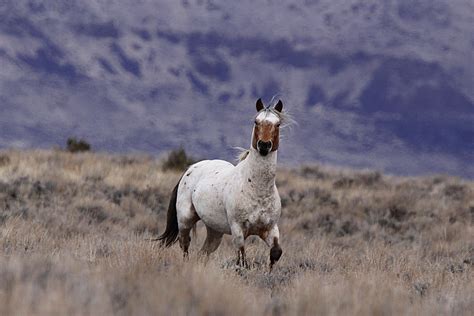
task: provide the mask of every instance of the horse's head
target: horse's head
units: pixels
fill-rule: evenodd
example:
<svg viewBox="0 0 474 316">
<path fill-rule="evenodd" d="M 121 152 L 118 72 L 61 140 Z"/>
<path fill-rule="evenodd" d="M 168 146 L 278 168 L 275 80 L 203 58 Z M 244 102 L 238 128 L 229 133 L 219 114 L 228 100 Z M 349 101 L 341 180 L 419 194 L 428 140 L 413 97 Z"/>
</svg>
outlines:
<svg viewBox="0 0 474 316">
<path fill-rule="evenodd" d="M 258 151 L 262 156 L 266 156 L 269 152 L 277 150 L 279 145 L 279 134 L 283 104 L 279 99 L 278 103 L 273 107 L 265 107 L 261 99 L 258 99 L 256 103 L 256 108 L 258 112 L 255 118 L 255 122 L 252 139 L 252 147 Z"/>
</svg>

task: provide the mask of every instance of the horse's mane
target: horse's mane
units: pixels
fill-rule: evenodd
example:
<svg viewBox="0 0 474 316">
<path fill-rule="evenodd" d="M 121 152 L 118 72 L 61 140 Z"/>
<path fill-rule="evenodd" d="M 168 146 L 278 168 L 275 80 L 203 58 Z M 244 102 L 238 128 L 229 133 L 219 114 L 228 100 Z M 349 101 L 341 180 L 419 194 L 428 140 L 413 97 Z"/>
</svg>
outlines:
<svg viewBox="0 0 474 316">
<path fill-rule="evenodd" d="M 235 148 L 238 152 L 237 156 L 236 157 L 237 162 L 240 162 L 246 159 L 250 152 L 250 149 L 247 149 L 239 147 L 235 147 Z"/>
<path fill-rule="evenodd" d="M 296 123 L 292 116 L 286 109 L 286 108 L 281 112 L 278 111 L 274 109 L 279 100 L 277 97 L 279 95 L 275 95 L 266 107 L 259 112 L 257 113 L 255 117 L 259 115 L 262 112 L 270 112 L 274 114 L 280 118 L 281 124 L 281 128 L 289 127 L 290 126 Z"/>
</svg>

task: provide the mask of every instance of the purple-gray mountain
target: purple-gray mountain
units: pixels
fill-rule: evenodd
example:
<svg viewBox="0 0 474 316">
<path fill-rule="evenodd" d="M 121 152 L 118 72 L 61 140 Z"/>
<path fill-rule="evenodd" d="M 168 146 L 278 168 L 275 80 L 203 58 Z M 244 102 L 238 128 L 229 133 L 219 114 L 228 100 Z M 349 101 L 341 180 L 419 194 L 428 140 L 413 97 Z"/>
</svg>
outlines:
<svg viewBox="0 0 474 316">
<path fill-rule="evenodd" d="M 286 132 L 281 147 L 281 160 L 289 165 L 312 161 L 362 168 L 366 167 L 399 174 L 446 173 L 472 178 L 474 173 L 474 3 L 470 0 L 443 1 L 439 0 L 257 1 L 175 1 L 25 0 L 21 1 L 0 1 L 0 147 L 48 147 L 64 144 L 67 137 L 76 136 L 86 138 L 95 149 L 120 152 L 139 151 L 158 153 L 181 146 L 199 158 L 231 158 L 235 153 L 231 147 L 249 145 L 255 100 L 260 97 L 267 101 L 277 94 L 299 123 Z"/>
</svg>

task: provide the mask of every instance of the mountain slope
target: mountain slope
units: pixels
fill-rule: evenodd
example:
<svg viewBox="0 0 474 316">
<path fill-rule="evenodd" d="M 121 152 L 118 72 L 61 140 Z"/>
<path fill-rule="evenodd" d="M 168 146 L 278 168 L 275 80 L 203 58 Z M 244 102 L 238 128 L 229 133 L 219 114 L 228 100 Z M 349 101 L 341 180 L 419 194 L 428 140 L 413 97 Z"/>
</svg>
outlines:
<svg viewBox="0 0 474 316">
<path fill-rule="evenodd" d="M 0 5 L 0 146 L 49 146 L 63 143 L 68 136 L 75 135 L 87 138 L 97 149 L 113 151 L 139 150 L 156 153 L 183 145 L 196 156 L 231 158 L 233 146 L 246 146 L 249 142 L 255 101 L 259 96 L 268 101 L 277 94 L 294 115 L 298 124 L 288 133 L 282 144 L 281 159 L 287 163 L 319 160 L 328 163 L 375 168 L 402 174 L 441 172 L 473 177 L 474 140 L 474 39 L 471 31 L 474 24 L 474 5 L 469 1 L 346 1 L 342 4 L 329 1 L 308 1 L 290 4 L 285 1 L 242 1 L 237 4 L 218 4 L 211 1 L 114 1 L 50 1 L 3 1 Z"/>
</svg>

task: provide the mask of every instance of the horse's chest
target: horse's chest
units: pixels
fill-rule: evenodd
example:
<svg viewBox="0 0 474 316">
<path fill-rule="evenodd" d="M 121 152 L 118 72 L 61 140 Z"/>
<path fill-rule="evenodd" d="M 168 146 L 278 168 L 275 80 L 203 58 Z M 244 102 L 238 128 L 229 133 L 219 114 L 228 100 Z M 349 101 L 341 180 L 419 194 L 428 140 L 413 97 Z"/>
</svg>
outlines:
<svg viewBox="0 0 474 316">
<path fill-rule="evenodd" d="M 262 199 L 257 199 L 243 203 L 239 209 L 240 211 L 238 215 L 238 221 L 242 223 L 246 231 L 250 234 L 259 234 L 259 232 L 268 230 L 272 227 L 277 220 L 278 215 L 278 211 L 275 206 L 275 200 L 272 198 L 260 198 Z"/>
</svg>

